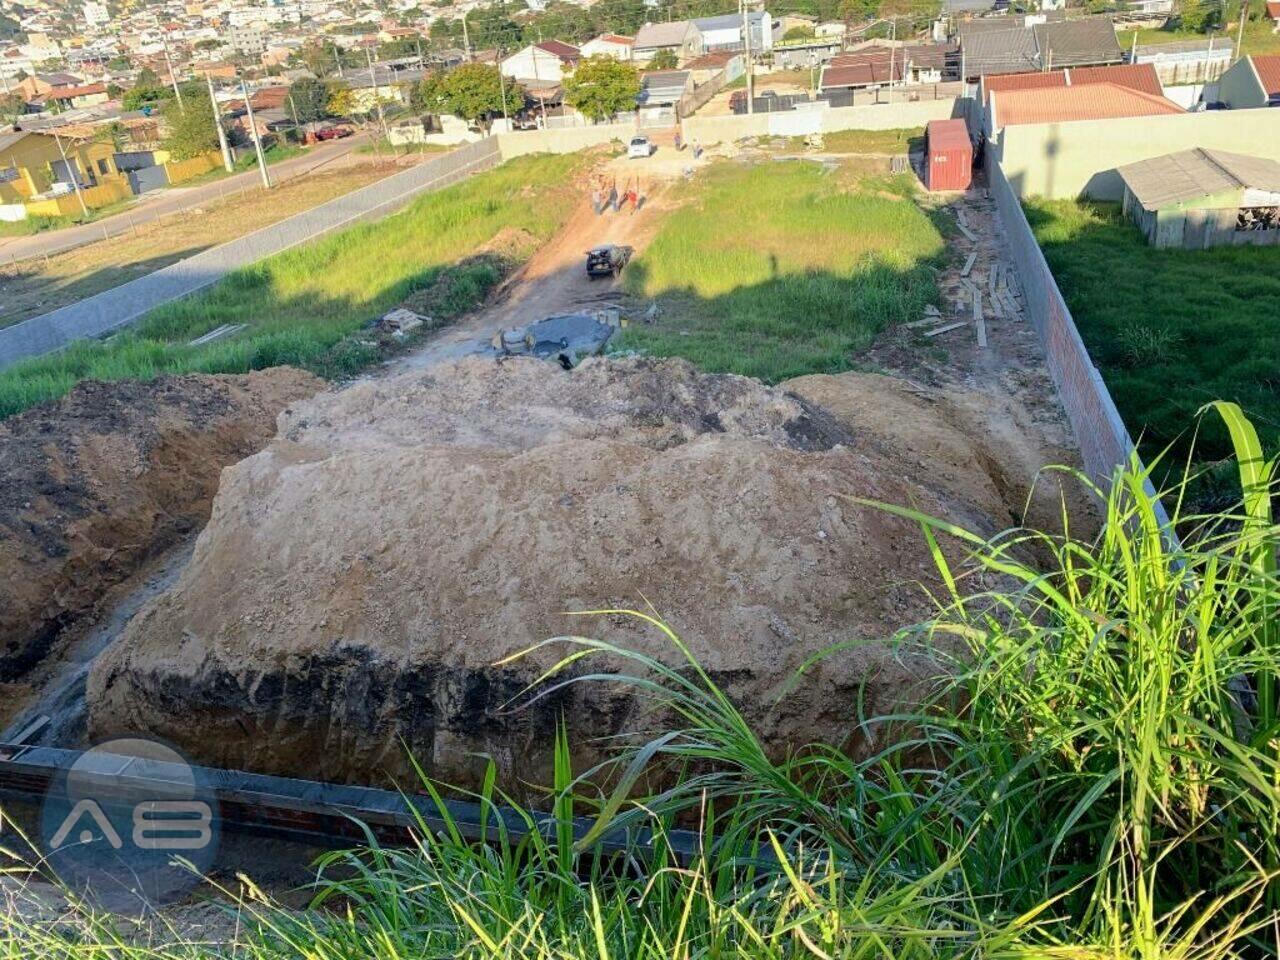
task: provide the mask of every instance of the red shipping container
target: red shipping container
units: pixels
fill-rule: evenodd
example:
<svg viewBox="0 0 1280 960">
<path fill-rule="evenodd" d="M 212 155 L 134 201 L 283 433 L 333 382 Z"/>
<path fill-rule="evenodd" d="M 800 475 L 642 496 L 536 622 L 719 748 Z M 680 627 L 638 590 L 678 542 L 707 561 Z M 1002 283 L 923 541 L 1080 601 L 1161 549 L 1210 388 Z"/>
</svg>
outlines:
<svg viewBox="0 0 1280 960">
<path fill-rule="evenodd" d="M 933 191 L 962 191 L 969 187 L 972 179 L 973 147 L 965 121 L 961 119 L 929 121 L 926 131 L 927 152 L 926 187 Z"/>
</svg>

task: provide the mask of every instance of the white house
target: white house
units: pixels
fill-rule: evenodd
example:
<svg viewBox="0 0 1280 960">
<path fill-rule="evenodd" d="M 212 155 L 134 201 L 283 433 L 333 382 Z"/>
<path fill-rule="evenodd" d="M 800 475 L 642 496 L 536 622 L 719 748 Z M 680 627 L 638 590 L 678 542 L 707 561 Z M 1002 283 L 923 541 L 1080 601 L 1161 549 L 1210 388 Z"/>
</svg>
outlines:
<svg viewBox="0 0 1280 960">
<path fill-rule="evenodd" d="M 703 48 L 706 53 L 721 50 L 740 50 L 744 49 L 743 32 L 743 17 L 735 13 L 717 16 L 695 19 L 693 23 L 702 36 Z M 750 44 L 752 52 L 762 52 L 772 49 L 773 31 L 773 21 L 767 11 L 755 11 L 748 14 L 750 26 Z"/>
<path fill-rule="evenodd" d="M 503 74 L 511 78 L 539 80 L 561 79 L 573 71 L 582 54 L 578 47 L 556 40 L 549 40 L 527 46 L 501 61 L 500 68 Z"/>
<path fill-rule="evenodd" d="M 634 38 L 620 35 L 606 33 L 586 42 L 581 48 L 582 57 L 606 56 L 625 61 L 631 60 L 633 55 Z"/>
<path fill-rule="evenodd" d="M 660 50 L 671 50 L 679 59 L 701 55 L 703 51 L 702 36 L 692 21 L 674 21 L 663 23 L 646 23 L 637 32 L 633 45 L 633 58 L 640 61 L 650 61 Z"/>
</svg>

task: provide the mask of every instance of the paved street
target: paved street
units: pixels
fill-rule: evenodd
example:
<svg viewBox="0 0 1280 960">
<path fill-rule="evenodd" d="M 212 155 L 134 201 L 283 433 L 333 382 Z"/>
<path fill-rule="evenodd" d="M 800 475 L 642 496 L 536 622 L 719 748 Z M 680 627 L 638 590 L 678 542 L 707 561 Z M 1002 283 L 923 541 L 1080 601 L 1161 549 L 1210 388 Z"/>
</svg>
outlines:
<svg viewBox="0 0 1280 960">
<path fill-rule="evenodd" d="M 124 212 L 84 225 L 21 237 L 0 240 L 0 264 L 61 252 L 131 230 L 135 224 L 141 224 L 216 200 L 224 194 L 251 187 L 259 181 L 259 171 L 254 169 L 191 187 L 179 187 L 159 190 L 146 194 Z M 365 159 L 352 153 L 357 146 L 368 141 L 364 136 L 356 137 L 314 145 L 303 155 L 282 161 L 269 167 L 274 182 L 295 178 L 318 168 L 328 170 Z"/>
</svg>

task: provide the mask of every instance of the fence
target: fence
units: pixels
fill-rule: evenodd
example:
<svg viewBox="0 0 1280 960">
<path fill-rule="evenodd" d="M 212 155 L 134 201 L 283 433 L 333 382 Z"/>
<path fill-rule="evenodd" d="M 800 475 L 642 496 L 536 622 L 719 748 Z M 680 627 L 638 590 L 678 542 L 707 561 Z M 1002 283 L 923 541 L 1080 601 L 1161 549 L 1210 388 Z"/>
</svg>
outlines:
<svg viewBox="0 0 1280 960">
<path fill-rule="evenodd" d="M 169 184 L 173 185 L 181 183 L 220 167 L 222 163 L 221 155 L 215 151 L 193 157 L 183 161 L 171 161 L 164 164 L 164 170 Z"/>
<path fill-rule="evenodd" d="M 134 321 L 156 307 L 203 289 L 232 271 L 357 222 L 387 214 L 420 193 L 441 188 L 498 163 L 500 155 L 496 138 L 488 138 L 414 167 L 245 236 L 213 248 L 125 284 L 59 309 L 0 330 L 0 369 L 24 358 L 57 350 L 83 338 L 99 336 Z"/>
<path fill-rule="evenodd" d="M 833 108 L 822 102 L 801 105 L 798 109 L 752 115 L 694 116 L 683 121 L 683 136 L 686 142 L 698 141 L 704 145 L 755 136 L 796 136 L 852 129 L 881 130 L 920 127 L 935 119 L 945 119 L 963 115 L 965 100 L 941 99 L 902 103 Z"/>
<path fill-rule="evenodd" d="M 1026 310 L 1042 344 L 1050 373 L 1078 443 L 1085 472 L 1096 481 L 1105 482 L 1119 465 L 1128 463 L 1134 454 L 1134 445 L 1099 371 L 1095 367 L 1023 211 L 1019 201 L 1000 166 L 988 152 L 986 160 L 987 182 L 1000 214 L 1022 287 Z M 1167 528 L 1168 520 L 1157 503 L 1158 519 Z"/>
</svg>

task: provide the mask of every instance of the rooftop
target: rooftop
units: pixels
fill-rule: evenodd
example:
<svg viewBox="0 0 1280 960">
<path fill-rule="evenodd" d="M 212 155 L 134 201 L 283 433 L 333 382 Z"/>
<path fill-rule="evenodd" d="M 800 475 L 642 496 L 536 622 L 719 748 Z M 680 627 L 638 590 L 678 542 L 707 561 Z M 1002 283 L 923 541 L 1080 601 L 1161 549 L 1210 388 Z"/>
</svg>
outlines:
<svg viewBox="0 0 1280 960">
<path fill-rule="evenodd" d="M 1176 114 L 1186 112 L 1170 100 L 1112 83 L 1095 83 L 1085 85 L 997 92 L 992 94 L 995 126 L 1000 127 L 1019 125 Z"/>
<path fill-rule="evenodd" d="M 1117 171 L 1130 191 L 1146 210 L 1157 210 L 1168 205 L 1237 189 L 1256 189 L 1280 194 L 1280 162 L 1246 155 L 1197 148 L 1121 166 Z"/>
<path fill-rule="evenodd" d="M 1264 90 L 1269 97 L 1280 96 L 1280 55 L 1270 55 L 1264 56 L 1254 55 L 1250 58 Z"/>
</svg>

